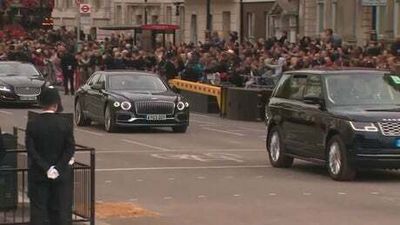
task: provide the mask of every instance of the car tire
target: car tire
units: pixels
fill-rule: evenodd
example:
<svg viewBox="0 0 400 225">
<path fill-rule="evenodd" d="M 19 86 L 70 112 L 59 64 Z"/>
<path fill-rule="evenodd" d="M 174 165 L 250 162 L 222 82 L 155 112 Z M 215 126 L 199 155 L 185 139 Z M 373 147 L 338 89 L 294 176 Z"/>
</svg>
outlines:
<svg viewBox="0 0 400 225">
<path fill-rule="evenodd" d="M 188 126 L 179 126 L 175 127 L 172 127 L 173 132 L 176 133 L 186 133 Z"/>
<path fill-rule="evenodd" d="M 282 142 L 281 141 L 281 133 L 277 126 L 275 127 L 270 130 L 269 135 L 267 141 L 267 150 L 270 162 L 273 167 L 280 168 L 288 168 L 292 166 L 293 164 L 294 158 L 286 155 L 286 151 L 284 146 Z"/>
<path fill-rule="evenodd" d="M 330 139 L 327 145 L 327 165 L 328 171 L 332 179 L 339 181 L 349 181 L 354 180 L 357 172 L 348 159 L 347 150 L 344 143 L 340 137 L 337 135 Z"/>
<path fill-rule="evenodd" d="M 115 122 L 115 118 L 113 114 L 112 115 L 111 107 L 108 105 L 105 110 L 104 121 L 104 127 L 107 132 L 112 133 L 117 131 L 117 127 Z"/>
<path fill-rule="evenodd" d="M 78 126 L 89 126 L 91 124 L 91 120 L 86 117 L 83 112 L 82 106 L 81 105 L 81 101 L 80 103 L 79 99 L 75 105 L 75 112 L 74 116 L 75 120 L 75 124 Z"/>
</svg>

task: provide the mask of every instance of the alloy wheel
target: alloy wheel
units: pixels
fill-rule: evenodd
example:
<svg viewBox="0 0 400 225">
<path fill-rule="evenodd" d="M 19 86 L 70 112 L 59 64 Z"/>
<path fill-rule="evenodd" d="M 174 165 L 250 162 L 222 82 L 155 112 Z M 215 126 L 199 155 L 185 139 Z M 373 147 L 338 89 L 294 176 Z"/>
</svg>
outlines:
<svg viewBox="0 0 400 225">
<path fill-rule="evenodd" d="M 274 132 L 272 135 L 270 142 L 270 153 L 272 160 L 276 162 L 277 161 L 279 160 L 281 148 L 280 150 L 280 141 L 278 132 Z"/>
<path fill-rule="evenodd" d="M 329 167 L 332 174 L 337 175 L 340 173 L 342 166 L 341 156 L 339 143 L 335 142 L 334 142 L 330 145 L 329 150 Z"/>
<path fill-rule="evenodd" d="M 76 105 L 75 110 L 75 120 L 76 124 L 79 124 L 81 120 L 82 115 L 81 114 L 81 107 L 79 101 Z"/>
</svg>

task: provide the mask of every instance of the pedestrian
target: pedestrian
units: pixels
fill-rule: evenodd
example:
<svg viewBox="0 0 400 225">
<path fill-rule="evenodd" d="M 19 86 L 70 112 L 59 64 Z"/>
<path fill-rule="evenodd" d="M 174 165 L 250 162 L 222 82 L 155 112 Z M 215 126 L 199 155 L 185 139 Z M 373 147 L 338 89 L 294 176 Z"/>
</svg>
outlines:
<svg viewBox="0 0 400 225">
<path fill-rule="evenodd" d="M 69 52 L 66 52 L 61 58 L 61 66 L 63 74 L 64 83 L 65 95 L 67 95 L 71 92 L 72 95 L 74 95 L 74 74 L 77 66 L 77 62 L 74 56 L 74 55 Z M 69 89 L 68 84 L 70 84 L 70 88 Z"/>
<path fill-rule="evenodd" d="M 29 120 L 26 129 L 26 145 L 28 153 L 29 166 L 28 177 L 28 192 L 30 200 L 30 225 L 72 225 L 72 220 L 73 179 L 73 172 L 72 168 L 75 149 L 75 145 L 73 133 L 73 125 L 57 113 L 62 110 L 60 97 L 57 90 L 53 88 L 47 88 L 42 93 L 40 97 L 40 103 L 43 109 L 42 113 Z"/>
</svg>

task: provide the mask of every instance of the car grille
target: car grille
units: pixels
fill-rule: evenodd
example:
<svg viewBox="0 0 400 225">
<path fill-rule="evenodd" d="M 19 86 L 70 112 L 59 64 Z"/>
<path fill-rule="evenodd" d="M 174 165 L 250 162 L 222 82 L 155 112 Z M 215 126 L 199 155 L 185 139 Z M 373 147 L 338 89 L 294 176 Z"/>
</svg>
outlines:
<svg viewBox="0 0 400 225">
<path fill-rule="evenodd" d="M 16 94 L 19 95 L 38 95 L 42 92 L 41 91 L 40 87 L 16 87 L 15 90 Z"/>
<path fill-rule="evenodd" d="M 383 134 L 383 135 L 388 136 L 400 136 L 400 122 L 380 122 L 379 125 Z"/>
<path fill-rule="evenodd" d="M 159 102 L 147 101 L 143 101 L 141 102 L 137 102 L 135 103 L 136 113 L 139 115 L 158 114 L 163 114 L 170 115 L 174 114 L 175 104 L 171 102 Z"/>
</svg>

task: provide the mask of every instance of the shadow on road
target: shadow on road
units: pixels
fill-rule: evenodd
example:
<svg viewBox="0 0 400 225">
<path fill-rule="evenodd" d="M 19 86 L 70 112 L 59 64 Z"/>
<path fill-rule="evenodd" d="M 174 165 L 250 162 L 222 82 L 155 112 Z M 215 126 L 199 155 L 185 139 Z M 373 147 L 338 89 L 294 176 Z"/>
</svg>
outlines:
<svg viewBox="0 0 400 225">
<path fill-rule="evenodd" d="M 400 170 L 360 170 L 358 173 L 356 178 L 354 182 L 360 182 L 358 183 L 369 182 L 375 182 L 388 183 L 399 182 L 400 178 Z M 313 164 L 305 162 L 300 163 L 294 163 L 293 170 L 298 172 L 305 173 L 312 175 L 316 175 L 324 177 L 330 180 L 329 174 L 326 167 Z"/>
</svg>

